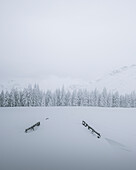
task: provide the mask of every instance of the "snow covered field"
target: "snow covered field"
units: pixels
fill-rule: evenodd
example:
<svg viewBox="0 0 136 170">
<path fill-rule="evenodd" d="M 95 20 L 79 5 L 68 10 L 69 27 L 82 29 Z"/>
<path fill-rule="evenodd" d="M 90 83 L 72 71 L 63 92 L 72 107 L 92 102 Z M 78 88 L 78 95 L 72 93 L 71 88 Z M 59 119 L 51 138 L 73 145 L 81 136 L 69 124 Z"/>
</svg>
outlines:
<svg viewBox="0 0 136 170">
<path fill-rule="evenodd" d="M 49 107 L 41 108 L 0 108 L 0 170 L 136 170 L 136 124 L 135 122 L 136 118 L 136 109 L 110 108 L 73 107 Z M 101 138 L 99 140 L 96 135 L 91 133 L 87 128 L 82 125 L 82 120 L 86 121 L 88 124 L 101 134 Z M 38 122 L 40 120 L 41 125 L 29 133 L 24 133 L 25 129 Z"/>
</svg>

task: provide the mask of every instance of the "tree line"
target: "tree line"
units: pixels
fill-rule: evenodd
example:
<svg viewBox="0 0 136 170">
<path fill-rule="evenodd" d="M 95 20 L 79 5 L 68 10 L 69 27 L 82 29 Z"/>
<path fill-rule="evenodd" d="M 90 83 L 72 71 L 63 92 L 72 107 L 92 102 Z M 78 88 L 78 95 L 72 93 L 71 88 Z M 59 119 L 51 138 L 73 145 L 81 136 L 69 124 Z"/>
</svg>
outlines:
<svg viewBox="0 0 136 170">
<path fill-rule="evenodd" d="M 1 91 L 0 96 L 0 107 L 22 107 L 49 106 L 87 106 L 108 107 L 136 107 L 136 95 L 135 91 L 134 91 L 129 94 L 120 95 L 118 91 L 114 92 L 108 92 L 105 87 L 101 92 L 96 89 L 92 91 L 89 91 L 85 89 L 73 90 L 67 90 L 63 87 L 52 92 L 51 90 L 44 91 L 40 90 L 39 86 L 35 84 L 34 86 L 29 85 L 28 87 L 21 90 L 14 88 L 9 91 Z"/>
</svg>

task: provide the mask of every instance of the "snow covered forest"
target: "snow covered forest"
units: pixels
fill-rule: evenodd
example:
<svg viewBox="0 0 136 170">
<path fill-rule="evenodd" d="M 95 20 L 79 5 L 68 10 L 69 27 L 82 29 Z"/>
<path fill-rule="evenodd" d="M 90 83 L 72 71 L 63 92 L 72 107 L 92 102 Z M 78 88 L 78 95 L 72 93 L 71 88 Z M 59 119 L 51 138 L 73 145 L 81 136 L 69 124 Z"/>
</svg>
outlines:
<svg viewBox="0 0 136 170">
<path fill-rule="evenodd" d="M 69 90 L 65 90 L 64 86 L 60 89 L 57 89 L 53 92 L 49 90 L 45 91 L 40 90 L 39 86 L 35 84 L 34 86 L 29 85 L 28 87 L 23 89 L 23 90 L 14 89 L 14 88 L 9 91 L 2 91 L 0 94 L 0 107 L 17 107 L 22 106 L 26 107 L 33 106 L 88 106 L 109 107 L 136 107 L 136 95 L 135 91 L 134 91 L 129 94 L 120 95 L 118 91 L 114 92 L 108 92 L 105 87 L 102 92 L 101 92 L 96 89 L 92 91 L 89 91 L 85 89 L 73 90 L 74 91 Z"/>
</svg>

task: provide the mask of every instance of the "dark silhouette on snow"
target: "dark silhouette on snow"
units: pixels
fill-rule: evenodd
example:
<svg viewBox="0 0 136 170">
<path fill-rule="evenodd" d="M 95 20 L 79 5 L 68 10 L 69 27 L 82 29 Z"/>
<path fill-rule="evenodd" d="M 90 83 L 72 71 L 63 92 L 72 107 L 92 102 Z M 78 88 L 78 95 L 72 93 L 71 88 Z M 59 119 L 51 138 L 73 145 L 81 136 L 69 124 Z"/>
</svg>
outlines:
<svg viewBox="0 0 136 170">
<path fill-rule="evenodd" d="M 40 126 L 40 122 L 37 122 L 37 123 L 30 127 L 26 129 L 25 130 L 26 134 L 28 130 L 33 130 L 34 132 L 34 128 L 37 126 Z"/>
<path fill-rule="evenodd" d="M 91 127 L 84 121 L 82 121 L 82 125 L 89 128 L 88 129 L 88 130 L 92 130 L 92 133 L 96 133 L 97 134 L 97 138 L 100 138 L 101 137 L 100 133 L 99 133 L 96 131 Z"/>
</svg>

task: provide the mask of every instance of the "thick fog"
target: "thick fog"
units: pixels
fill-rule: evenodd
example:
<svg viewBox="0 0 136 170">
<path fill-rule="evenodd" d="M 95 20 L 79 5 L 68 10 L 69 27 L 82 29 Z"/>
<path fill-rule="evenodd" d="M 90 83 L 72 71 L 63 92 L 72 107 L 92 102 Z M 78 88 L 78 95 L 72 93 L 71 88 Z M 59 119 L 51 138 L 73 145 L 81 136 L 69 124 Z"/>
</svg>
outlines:
<svg viewBox="0 0 136 170">
<path fill-rule="evenodd" d="M 136 13 L 136 1 L 132 0 L 116 0 L 112 1 L 100 0 L 95 1 L 91 0 L 69 0 L 65 1 L 61 0 L 22 0 L 1 0 L 0 3 L 0 78 L 8 80 L 11 79 L 24 78 L 31 79 L 41 78 L 43 79 L 50 75 L 53 76 L 79 78 L 89 81 L 93 78 L 101 75 L 110 70 L 126 65 L 136 64 L 136 47 L 135 49 L 136 41 L 136 25 L 135 21 Z"/>
</svg>

